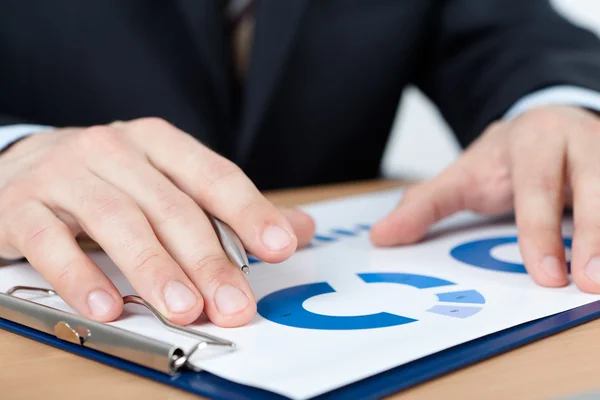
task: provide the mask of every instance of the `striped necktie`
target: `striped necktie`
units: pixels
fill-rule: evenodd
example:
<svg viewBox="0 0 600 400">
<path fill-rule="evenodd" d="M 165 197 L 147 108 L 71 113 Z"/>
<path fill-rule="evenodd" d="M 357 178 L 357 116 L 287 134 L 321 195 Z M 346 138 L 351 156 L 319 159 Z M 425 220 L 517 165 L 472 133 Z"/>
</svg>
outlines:
<svg viewBox="0 0 600 400">
<path fill-rule="evenodd" d="M 256 0 L 228 0 L 225 9 L 226 15 L 230 30 L 231 46 L 235 75 L 241 85 L 245 81 L 252 45 L 255 21 L 254 20 L 254 12 L 256 4 Z"/>
</svg>

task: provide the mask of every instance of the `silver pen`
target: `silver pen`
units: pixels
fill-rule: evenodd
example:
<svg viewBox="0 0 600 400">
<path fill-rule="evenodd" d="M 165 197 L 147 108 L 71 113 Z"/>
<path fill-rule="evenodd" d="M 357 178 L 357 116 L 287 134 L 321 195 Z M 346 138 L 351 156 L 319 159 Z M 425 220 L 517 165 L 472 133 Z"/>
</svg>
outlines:
<svg viewBox="0 0 600 400">
<path fill-rule="evenodd" d="M 245 250 L 238 236 L 228 224 L 211 215 L 208 216 L 213 225 L 222 247 L 230 260 L 238 266 L 243 273 L 248 274 L 249 272 L 249 261 Z"/>
</svg>

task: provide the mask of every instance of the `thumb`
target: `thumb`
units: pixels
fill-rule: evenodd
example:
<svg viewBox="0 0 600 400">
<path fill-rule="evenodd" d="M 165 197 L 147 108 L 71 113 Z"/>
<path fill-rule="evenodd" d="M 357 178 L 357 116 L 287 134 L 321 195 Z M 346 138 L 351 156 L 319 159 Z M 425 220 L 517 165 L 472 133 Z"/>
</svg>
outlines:
<svg viewBox="0 0 600 400">
<path fill-rule="evenodd" d="M 377 246 L 390 246 L 413 243 L 423 238 L 432 224 L 456 212 L 463 210 L 467 204 L 466 197 L 468 193 L 468 173 L 456 163 L 434 178 L 428 181 L 411 187 L 406 190 L 397 208 L 373 226 L 370 235 L 372 243 Z"/>
</svg>

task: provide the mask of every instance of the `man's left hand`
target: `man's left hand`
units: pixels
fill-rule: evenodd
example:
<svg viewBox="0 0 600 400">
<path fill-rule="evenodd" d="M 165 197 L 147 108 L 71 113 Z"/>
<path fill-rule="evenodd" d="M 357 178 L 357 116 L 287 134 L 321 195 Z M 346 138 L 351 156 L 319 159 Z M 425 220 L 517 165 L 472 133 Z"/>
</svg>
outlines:
<svg viewBox="0 0 600 400">
<path fill-rule="evenodd" d="M 468 210 L 489 215 L 497 215 L 515 210 L 519 248 L 528 273 L 541 286 L 558 287 L 569 284 L 561 229 L 564 207 L 573 207 L 574 234 L 572 246 L 571 275 L 578 287 L 585 292 L 600 293 L 600 118 L 591 112 L 575 107 L 558 106 L 540 108 L 528 111 L 513 120 L 494 123 L 471 145 L 457 161 L 433 179 L 409 188 L 394 211 L 375 225 L 371 233 L 371 239 L 375 245 L 388 246 L 413 243 L 423 238 L 433 223 L 461 210 Z"/>
</svg>

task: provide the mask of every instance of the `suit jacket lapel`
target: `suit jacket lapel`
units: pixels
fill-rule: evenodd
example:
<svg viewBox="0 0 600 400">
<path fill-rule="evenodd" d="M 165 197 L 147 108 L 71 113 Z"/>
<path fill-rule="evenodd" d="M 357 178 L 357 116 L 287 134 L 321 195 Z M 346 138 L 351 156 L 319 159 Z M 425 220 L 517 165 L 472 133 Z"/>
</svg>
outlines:
<svg viewBox="0 0 600 400">
<path fill-rule="evenodd" d="M 241 165 L 247 163 L 253 139 L 263 117 L 287 56 L 308 0 L 259 0 L 255 15 L 255 29 L 250 63 L 246 81 L 242 112 L 241 127 L 236 146 L 236 161 Z"/>
<path fill-rule="evenodd" d="M 227 116 L 232 116 L 231 100 L 228 52 L 228 45 L 225 31 L 222 23 L 224 16 L 218 0 L 173 0 L 180 11 L 182 20 L 187 26 L 194 42 L 201 56 L 203 65 L 206 67 L 210 80 L 215 86 L 217 96 L 215 100 Z"/>
</svg>

